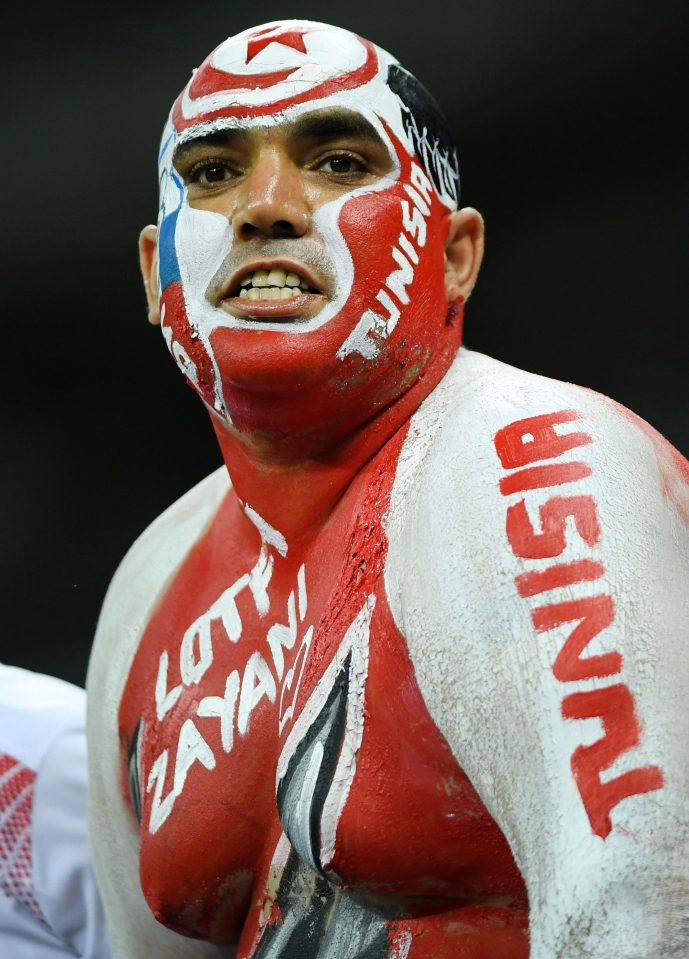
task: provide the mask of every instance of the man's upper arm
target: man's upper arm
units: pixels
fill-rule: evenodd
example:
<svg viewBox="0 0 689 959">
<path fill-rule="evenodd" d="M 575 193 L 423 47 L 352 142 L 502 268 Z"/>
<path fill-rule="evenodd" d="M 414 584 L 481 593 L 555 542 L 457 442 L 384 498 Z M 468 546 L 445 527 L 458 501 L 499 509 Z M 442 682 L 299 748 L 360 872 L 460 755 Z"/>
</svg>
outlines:
<svg viewBox="0 0 689 959">
<path fill-rule="evenodd" d="M 392 561 L 387 582 L 394 613 L 407 637 L 419 682 L 436 722 L 509 841 L 529 889 L 533 959 L 685 956 L 689 948 L 689 774 L 686 754 L 689 737 L 689 654 L 689 539 L 682 459 L 605 399 L 575 388 L 521 375 L 526 380 L 505 393 L 515 399 L 467 402 L 452 418 L 451 429 L 432 444 L 404 525 L 390 530 Z M 405 556 L 418 557 L 413 570 Z"/>
</svg>

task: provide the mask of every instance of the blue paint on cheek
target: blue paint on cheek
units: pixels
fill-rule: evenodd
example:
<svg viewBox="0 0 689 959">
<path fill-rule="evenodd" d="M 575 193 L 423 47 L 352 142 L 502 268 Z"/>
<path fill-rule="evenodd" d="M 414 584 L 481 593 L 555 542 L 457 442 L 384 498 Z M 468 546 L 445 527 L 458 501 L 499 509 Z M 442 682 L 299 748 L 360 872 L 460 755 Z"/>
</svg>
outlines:
<svg viewBox="0 0 689 959">
<path fill-rule="evenodd" d="M 172 283 L 181 279 L 180 270 L 175 245 L 175 238 L 178 215 L 183 205 L 185 192 L 183 183 L 173 169 L 164 174 L 161 183 L 161 195 L 163 191 L 162 186 L 165 182 L 165 177 L 169 177 L 177 190 L 177 207 L 167 215 L 164 202 L 161 211 L 164 215 L 160 224 L 158 245 L 159 261 L 159 274 L 161 294 Z"/>
<path fill-rule="evenodd" d="M 159 268 L 160 284 L 162 293 L 172 282 L 181 280 L 180 270 L 175 247 L 175 235 L 179 208 L 164 218 L 160 226 L 158 247 L 159 253 Z"/>
</svg>

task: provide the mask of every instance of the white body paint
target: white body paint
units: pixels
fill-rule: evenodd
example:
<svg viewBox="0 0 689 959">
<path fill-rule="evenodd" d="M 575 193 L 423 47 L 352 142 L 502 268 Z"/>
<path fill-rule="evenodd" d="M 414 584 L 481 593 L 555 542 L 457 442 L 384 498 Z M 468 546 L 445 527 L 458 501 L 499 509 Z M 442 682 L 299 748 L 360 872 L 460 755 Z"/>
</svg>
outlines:
<svg viewBox="0 0 689 959">
<path fill-rule="evenodd" d="M 167 583 L 192 545 L 206 528 L 230 485 L 224 468 L 211 475 L 159 517 L 132 547 L 112 581 L 101 615 L 87 679 L 90 795 L 89 816 L 94 865 L 105 908 L 113 957 L 120 959 L 150 959 L 153 955 L 173 959 L 226 959 L 228 949 L 186 939 L 166 929 L 155 920 L 144 899 L 139 882 L 138 837 L 131 814 L 121 801 L 117 711 L 128 673 L 146 625 Z"/>
<path fill-rule="evenodd" d="M 392 613 L 409 646 L 419 685 L 434 719 L 510 843 L 530 893 L 531 959 L 667 959 L 689 955 L 689 767 L 687 763 L 689 663 L 689 531 L 674 504 L 663 495 L 654 448 L 649 439 L 603 398 L 579 388 L 512 369 L 462 349 L 454 365 L 413 418 L 398 466 L 386 528 L 389 544 L 385 581 Z M 123 806 L 118 781 L 117 712 L 126 677 L 141 635 L 164 587 L 206 527 L 228 486 L 217 472 L 162 516 L 135 545 L 113 581 L 101 618 L 89 674 L 92 797 L 91 816 L 95 862 L 111 930 L 114 959 L 227 955 L 225 951 L 177 937 L 152 920 L 139 889 L 137 841 L 133 820 Z M 496 431 L 519 419 L 564 409 L 578 409 L 583 419 L 557 428 L 559 433 L 585 430 L 594 442 L 563 455 L 563 461 L 583 459 L 591 466 L 592 476 L 568 485 L 525 493 L 528 512 L 537 526 L 538 506 L 552 495 L 594 495 L 602 534 L 594 553 L 607 572 L 597 583 L 580 583 L 525 600 L 516 593 L 515 576 L 552 562 L 517 560 L 505 536 L 506 507 L 520 497 L 504 497 L 497 486 L 504 473 L 492 444 Z M 602 778 L 609 778 L 631 768 L 658 764 L 666 780 L 662 789 L 622 800 L 611 812 L 613 828 L 606 840 L 593 833 L 569 766 L 573 750 L 602 736 L 598 720 L 564 721 L 560 711 L 563 693 L 612 682 L 586 679 L 564 685 L 552 676 L 553 659 L 563 641 L 564 631 L 535 632 L 530 611 L 540 604 L 599 593 L 602 587 L 615 598 L 616 622 L 592 643 L 591 654 L 618 650 L 624 659 L 620 677 L 634 696 L 642 737 Z M 561 563 L 592 556 L 570 523 Z M 301 621 L 308 598 L 299 582 L 294 601 Z"/>
<path fill-rule="evenodd" d="M 689 956 L 689 711 L 686 692 L 689 686 L 689 532 L 674 506 L 663 497 L 655 451 L 646 437 L 601 397 L 580 388 L 522 372 L 463 350 L 453 368 L 415 415 L 397 473 L 387 528 L 389 544 L 386 584 L 393 615 L 408 643 L 419 684 L 432 716 L 510 843 L 529 889 L 532 959 L 669 959 Z M 642 728 L 641 746 L 624 754 L 604 779 L 633 767 L 659 763 L 666 779 L 664 789 L 626 799 L 612 810 L 613 831 L 604 841 L 592 832 L 569 766 L 573 750 L 602 736 L 599 721 L 567 722 L 559 715 L 563 690 L 550 671 L 562 635 L 536 634 L 529 613 L 537 605 L 601 592 L 601 582 L 580 584 L 529 600 L 518 597 L 513 576 L 535 565 L 515 558 L 505 536 L 506 498 L 497 489 L 502 471 L 492 440 L 497 430 L 518 419 L 564 409 L 578 409 L 584 418 L 560 428 L 561 433 L 584 429 L 594 441 L 562 458 L 589 462 L 593 476 L 574 484 L 526 493 L 530 513 L 552 495 L 594 494 L 602 531 L 597 553 L 607 572 L 603 580 L 618 607 L 614 625 L 592 643 L 596 653 L 615 649 L 623 654 L 622 679 L 631 689 Z M 563 562 L 589 556 L 592 550 L 570 529 Z M 566 685 L 575 690 L 613 682 L 584 680 Z"/>
</svg>

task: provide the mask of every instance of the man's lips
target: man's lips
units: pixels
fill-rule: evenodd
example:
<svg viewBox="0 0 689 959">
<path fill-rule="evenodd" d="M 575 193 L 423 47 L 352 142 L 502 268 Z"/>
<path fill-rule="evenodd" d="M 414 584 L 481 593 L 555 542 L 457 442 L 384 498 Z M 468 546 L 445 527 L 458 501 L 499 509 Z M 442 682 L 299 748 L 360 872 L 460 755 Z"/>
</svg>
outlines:
<svg viewBox="0 0 689 959">
<path fill-rule="evenodd" d="M 270 321 L 290 320 L 302 318 L 309 319 L 324 305 L 325 298 L 322 294 L 316 293 L 303 292 L 287 299 L 271 300 L 251 300 L 247 298 L 236 296 L 227 297 L 221 300 L 220 307 L 228 313 L 238 318 L 249 319 L 262 319 Z"/>
<path fill-rule="evenodd" d="M 238 318 L 270 320 L 274 321 L 311 318 L 324 305 L 325 297 L 322 291 L 324 284 L 304 265 L 294 260 L 283 258 L 262 258 L 247 263 L 233 272 L 221 289 L 217 303 L 225 311 Z M 291 294 L 288 298 L 272 299 L 254 299 L 245 294 L 253 289 L 259 291 L 276 288 L 290 289 Z M 284 284 L 267 282 L 266 274 L 281 270 L 283 275 L 294 274 L 300 278 L 300 287 Z M 260 283 L 254 278 L 254 284 L 246 285 L 246 279 L 255 275 L 259 270 L 264 279 Z"/>
<path fill-rule="evenodd" d="M 261 258 L 247 263 L 233 271 L 229 278 L 222 286 L 218 297 L 219 301 L 239 295 L 241 280 L 259 270 L 269 273 L 274 270 L 282 270 L 286 273 L 294 273 L 304 280 L 312 293 L 321 293 L 325 287 L 323 281 L 316 277 L 310 269 L 297 261 L 285 258 Z"/>
</svg>

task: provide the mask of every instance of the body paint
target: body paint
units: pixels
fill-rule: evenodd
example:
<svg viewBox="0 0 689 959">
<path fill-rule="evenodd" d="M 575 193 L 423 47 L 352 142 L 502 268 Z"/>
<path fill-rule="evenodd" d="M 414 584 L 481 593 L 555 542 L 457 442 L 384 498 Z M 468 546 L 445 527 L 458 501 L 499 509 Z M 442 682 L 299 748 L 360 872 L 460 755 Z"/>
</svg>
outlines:
<svg viewBox="0 0 689 959">
<path fill-rule="evenodd" d="M 253 358 L 257 334 L 262 332 L 261 351 L 270 357 L 273 374 L 285 355 L 304 354 L 301 361 L 295 360 L 291 380 L 303 382 L 313 367 L 321 380 L 312 402 L 327 414 L 341 405 L 343 388 L 360 401 L 362 420 L 390 401 L 388 396 L 371 389 L 385 371 L 405 383 L 420 375 L 436 344 L 448 306 L 443 290 L 443 251 L 449 212 L 457 206 L 458 178 L 455 151 L 435 138 L 422 111 L 410 107 L 409 76 L 387 52 L 345 30 L 307 21 L 286 21 L 246 31 L 225 41 L 204 62 L 175 103 L 163 137 L 160 159 L 160 287 L 163 332 L 174 359 L 205 402 L 226 420 L 244 428 L 239 411 L 245 405 L 236 382 L 253 379 L 253 389 L 262 388 Z M 207 294 L 213 280 L 224 267 L 235 242 L 230 222 L 221 214 L 192 208 L 172 161 L 177 145 L 219 130 L 265 127 L 292 122 L 307 113 L 335 108 L 351 110 L 363 116 L 374 128 L 389 151 L 393 170 L 378 182 L 354 189 L 317 208 L 311 225 L 335 274 L 335 293 L 312 319 L 290 323 L 234 317 L 213 304 Z M 312 357 L 326 357 L 320 367 Z"/>
<path fill-rule="evenodd" d="M 291 954 L 322 959 L 369 956 L 379 959 L 456 956 L 459 951 L 500 946 L 506 959 L 527 959 L 525 892 L 509 848 L 424 707 L 404 639 L 390 612 L 383 579 L 387 555 L 385 528 L 391 488 L 407 432 L 403 428 L 356 481 L 335 514 L 327 532 L 306 556 L 295 557 L 289 543 L 281 556 L 277 531 L 267 531 L 230 492 L 215 523 L 190 553 L 148 625 L 131 668 L 120 708 L 120 733 L 141 787 L 141 878 L 146 898 L 159 920 L 184 933 L 224 942 L 242 928 L 238 954 L 243 959 Z M 233 546 L 222 563 L 207 565 L 229 542 Z M 131 781 L 121 786 L 136 811 Z M 481 908 L 462 904 L 473 897 L 487 899 Z M 426 903 L 422 917 L 406 901 Z M 204 653 L 204 635 L 210 636 L 212 653 Z M 239 716 L 245 690 L 247 721 Z M 232 736 L 223 735 L 223 715 Z"/>
<path fill-rule="evenodd" d="M 623 674 L 623 657 L 605 643 L 605 631 L 614 623 L 615 605 L 605 585 L 605 567 L 593 557 L 547 566 L 515 576 L 515 583 L 520 597 L 540 597 L 559 587 L 591 582 L 591 594 L 578 599 L 539 605 L 530 611 L 534 627 L 539 634 L 567 626 L 569 632 L 551 668 L 556 681 L 565 684 L 587 679 L 604 681 L 604 686 L 564 693 L 560 709 L 564 720 L 600 719 L 603 735 L 591 744 L 578 746 L 571 756 L 571 768 L 593 832 L 605 840 L 612 830 L 611 809 L 628 797 L 662 789 L 665 778 L 658 764 L 635 768 L 611 778 L 605 773 L 625 753 L 641 743 L 641 729 L 632 692 L 623 681 L 608 681 Z M 569 517 L 574 520 L 577 534 L 594 552 L 601 536 L 596 503 L 592 496 L 572 496 L 571 484 L 591 473 L 590 469 L 577 471 L 570 469 L 587 465 L 579 462 L 551 463 L 573 449 L 579 454 L 593 439 L 584 431 L 557 432 L 556 425 L 580 422 L 581 414 L 575 410 L 564 410 L 516 421 L 497 431 L 494 442 L 503 470 L 519 470 L 523 475 L 535 461 L 545 461 L 539 481 L 523 485 L 512 482 L 517 474 L 510 473 L 499 482 L 503 496 L 525 489 L 552 488 L 554 495 L 539 508 L 543 532 L 535 533 L 522 499 L 508 507 L 506 525 L 507 537 L 515 556 L 527 559 L 555 559 L 565 551 Z M 569 466 L 569 471 L 555 472 Z"/>
</svg>

